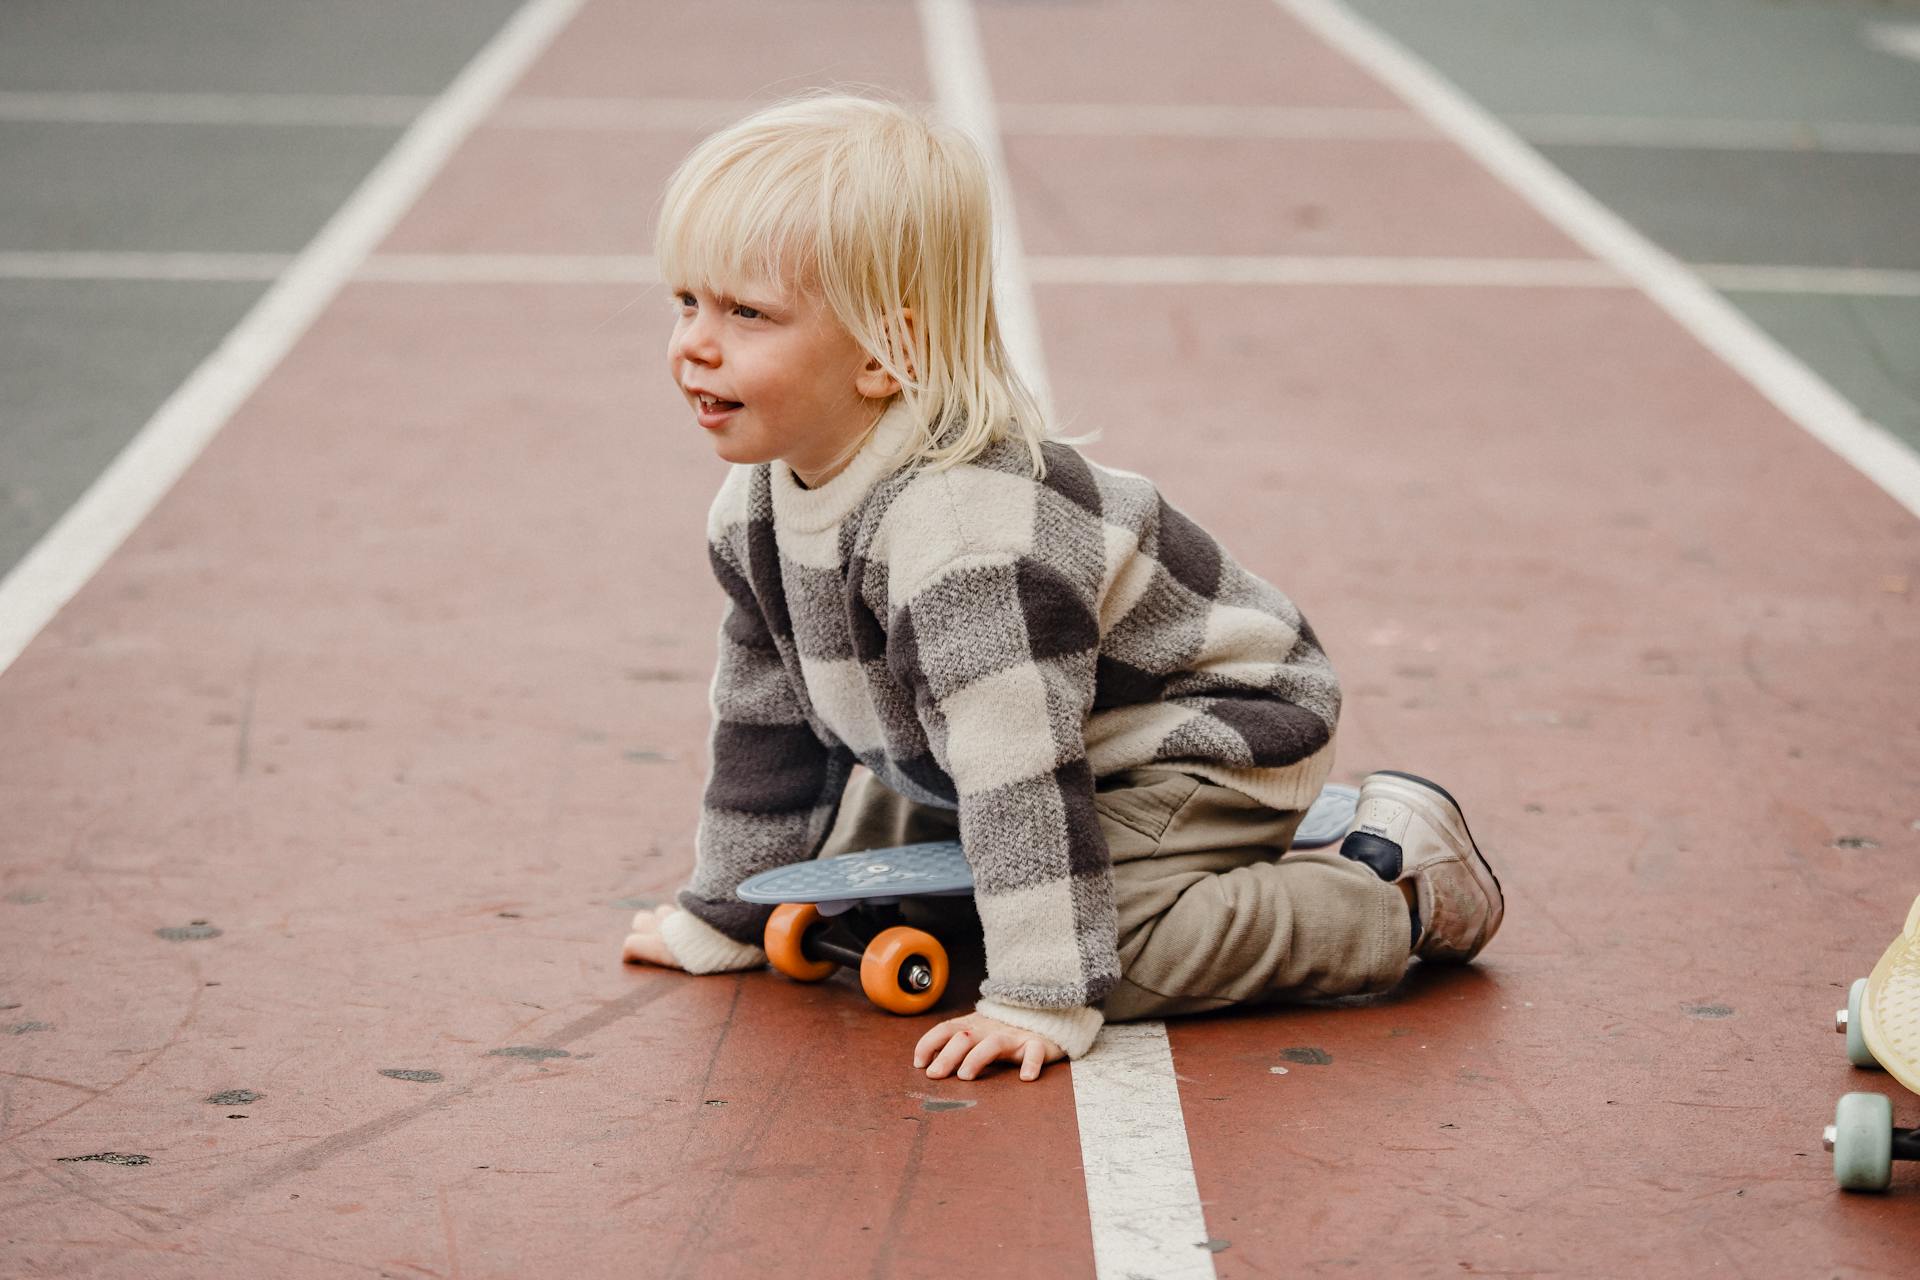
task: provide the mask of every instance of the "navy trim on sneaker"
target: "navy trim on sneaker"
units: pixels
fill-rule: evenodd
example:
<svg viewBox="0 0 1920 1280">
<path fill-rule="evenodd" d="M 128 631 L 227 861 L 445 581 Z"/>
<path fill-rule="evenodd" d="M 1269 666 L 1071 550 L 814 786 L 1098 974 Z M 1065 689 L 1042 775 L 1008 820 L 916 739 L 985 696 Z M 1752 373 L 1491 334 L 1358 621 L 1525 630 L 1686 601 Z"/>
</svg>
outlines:
<svg viewBox="0 0 1920 1280">
<path fill-rule="evenodd" d="M 1404 855 L 1402 845 L 1384 837 L 1357 830 L 1349 833 L 1338 848 L 1340 855 L 1370 868 L 1385 882 L 1391 884 L 1397 881 L 1403 867 Z M 1422 925 L 1416 900 L 1410 900 L 1408 904 L 1411 930 L 1410 948 L 1417 946 Z"/>
<path fill-rule="evenodd" d="M 1339 849 L 1341 856 L 1368 866 L 1384 881 L 1392 882 L 1398 879 L 1403 868 L 1404 855 L 1402 846 L 1392 840 L 1363 831 L 1354 830 L 1345 837 Z"/>
</svg>

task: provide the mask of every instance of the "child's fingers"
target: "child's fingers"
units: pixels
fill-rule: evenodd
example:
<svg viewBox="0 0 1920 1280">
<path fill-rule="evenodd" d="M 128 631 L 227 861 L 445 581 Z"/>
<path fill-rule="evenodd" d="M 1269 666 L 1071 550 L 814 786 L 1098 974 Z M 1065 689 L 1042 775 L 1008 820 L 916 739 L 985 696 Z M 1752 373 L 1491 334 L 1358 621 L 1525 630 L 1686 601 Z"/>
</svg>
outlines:
<svg viewBox="0 0 1920 1280">
<path fill-rule="evenodd" d="M 990 1065 L 1003 1057 L 1013 1061 L 1016 1056 L 1017 1042 L 999 1033 L 995 1033 L 976 1043 L 966 1057 L 957 1072 L 959 1079 L 969 1081 L 975 1079 Z"/>
<path fill-rule="evenodd" d="M 936 1024 L 916 1042 L 913 1059 L 915 1069 L 924 1069 L 929 1077 L 937 1080 L 952 1074 L 965 1081 L 972 1081 L 995 1062 L 1003 1060 L 1019 1067 L 1022 1080 L 1036 1080 L 1052 1057 L 1062 1056 L 1050 1042 L 1039 1036 L 980 1018 L 995 1030 L 975 1027 L 976 1014 Z"/>
<path fill-rule="evenodd" d="M 951 1074 L 962 1065 L 967 1056 L 979 1043 L 964 1025 L 950 1030 L 949 1037 L 927 1068 L 928 1077 L 939 1079 Z"/>
<path fill-rule="evenodd" d="M 950 1020 L 938 1024 L 929 1030 L 916 1042 L 913 1060 L 915 1069 L 925 1068 L 932 1059 L 947 1042 L 951 1035 L 954 1022 Z"/>
<path fill-rule="evenodd" d="M 666 967 L 677 968 L 681 967 L 658 933 L 635 932 L 627 937 L 623 946 L 623 961 L 630 963 L 643 963 Z"/>
<path fill-rule="evenodd" d="M 634 932 L 644 932 L 657 931 L 660 922 L 667 916 L 678 910 L 677 906 L 670 904 L 661 904 L 657 906 L 643 909 L 635 913 L 629 929 Z"/>
</svg>

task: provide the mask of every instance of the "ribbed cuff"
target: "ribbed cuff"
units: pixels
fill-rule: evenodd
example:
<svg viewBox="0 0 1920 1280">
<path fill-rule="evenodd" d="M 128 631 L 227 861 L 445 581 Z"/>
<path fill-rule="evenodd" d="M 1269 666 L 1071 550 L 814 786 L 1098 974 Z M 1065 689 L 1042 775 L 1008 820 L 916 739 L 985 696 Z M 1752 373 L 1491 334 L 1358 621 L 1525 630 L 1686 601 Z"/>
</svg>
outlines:
<svg viewBox="0 0 1920 1280">
<path fill-rule="evenodd" d="M 1046 1036 L 1060 1046 L 1071 1060 L 1081 1057 L 1091 1048 L 1104 1021 L 1103 1013 L 1096 1008 L 1048 1009 L 1006 1004 L 983 998 L 976 1003 L 976 1012 L 1005 1023 Z"/>
<path fill-rule="evenodd" d="M 672 956 L 690 974 L 703 974 L 757 967 L 766 963 L 766 954 L 761 948 L 738 942 L 715 929 L 683 908 L 666 915 L 659 925 L 661 936 Z"/>
</svg>

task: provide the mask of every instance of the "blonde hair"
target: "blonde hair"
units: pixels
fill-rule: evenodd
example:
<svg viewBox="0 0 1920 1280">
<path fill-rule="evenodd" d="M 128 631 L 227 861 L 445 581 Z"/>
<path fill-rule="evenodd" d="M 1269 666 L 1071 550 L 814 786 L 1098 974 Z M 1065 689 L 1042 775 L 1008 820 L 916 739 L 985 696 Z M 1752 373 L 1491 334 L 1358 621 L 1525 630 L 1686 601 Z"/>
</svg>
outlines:
<svg viewBox="0 0 1920 1280">
<path fill-rule="evenodd" d="M 1038 398 L 1012 367 L 999 330 L 992 293 L 992 205 L 986 158 L 968 136 L 894 103 L 838 93 L 816 92 L 771 105 L 706 138 L 678 165 L 663 194 L 655 241 L 656 261 L 668 284 L 735 296 L 757 284 L 793 282 L 819 297 L 870 357 L 895 379 L 919 434 L 905 460 L 941 470 L 968 461 L 999 440 L 1014 437 L 1026 444 L 1038 476 L 1046 470 L 1040 444 L 1050 436 Z"/>
</svg>

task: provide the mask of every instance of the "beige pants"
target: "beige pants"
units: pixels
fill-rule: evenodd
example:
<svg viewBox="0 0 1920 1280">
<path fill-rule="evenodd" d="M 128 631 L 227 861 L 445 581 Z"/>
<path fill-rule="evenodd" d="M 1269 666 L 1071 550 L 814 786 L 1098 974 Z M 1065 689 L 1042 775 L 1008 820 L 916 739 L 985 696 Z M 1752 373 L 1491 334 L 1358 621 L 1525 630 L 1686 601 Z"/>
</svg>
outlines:
<svg viewBox="0 0 1920 1280">
<path fill-rule="evenodd" d="M 1285 853 L 1303 814 L 1271 810 L 1238 792 L 1174 770 L 1139 769 L 1100 780 L 1094 803 L 1113 858 L 1121 979 L 1101 1007 L 1114 1021 L 1206 1011 L 1248 1002 L 1300 1000 L 1384 991 L 1399 981 L 1409 963 L 1410 915 L 1398 889 L 1331 849 Z M 909 803 L 864 769 L 856 770 L 821 856 L 922 841 L 958 838 L 957 813 Z"/>
</svg>

